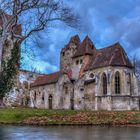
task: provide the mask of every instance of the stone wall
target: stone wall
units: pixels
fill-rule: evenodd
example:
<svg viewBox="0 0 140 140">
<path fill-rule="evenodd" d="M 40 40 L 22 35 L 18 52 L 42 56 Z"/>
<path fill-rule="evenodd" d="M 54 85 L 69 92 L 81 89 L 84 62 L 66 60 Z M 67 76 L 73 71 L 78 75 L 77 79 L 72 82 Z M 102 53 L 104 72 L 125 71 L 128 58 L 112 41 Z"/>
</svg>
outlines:
<svg viewBox="0 0 140 140">
<path fill-rule="evenodd" d="M 71 109 L 71 100 L 70 100 L 73 93 L 73 86 L 68 77 L 66 74 L 63 74 L 59 79 L 57 83 L 49 84 L 43 86 L 33 87 L 31 88 L 30 93 L 31 102 L 30 107 L 44 108 L 48 109 Z M 50 101 L 52 105 L 51 105 L 52 107 L 50 108 Z M 51 100 L 50 98 L 51 96 Z"/>
<path fill-rule="evenodd" d="M 35 81 L 35 79 L 39 76 L 41 76 L 41 74 L 39 74 L 32 72 L 24 70 L 20 70 L 17 76 L 17 81 L 16 81 L 14 86 L 12 90 L 8 93 L 6 95 L 4 99 L 4 104 L 7 106 L 29 106 L 30 104 L 30 84 Z"/>
<path fill-rule="evenodd" d="M 77 79 L 78 79 L 80 75 L 79 76 L 80 72 L 80 71 L 84 62 L 83 58 L 84 59 L 83 55 L 82 57 L 77 57 L 73 59 L 72 66 L 72 78 Z"/>
<path fill-rule="evenodd" d="M 98 102 L 97 105 L 97 110 L 139 110 L 139 99 L 138 97 L 122 96 L 101 96 L 103 97 L 99 96 L 101 97 L 96 97 Z"/>
<path fill-rule="evenodd" d="M 43 108 L 49 108 L 48 102 L 50 95 L 52 99 L 51 98 L 52 102 L 52 107 L 53 109 L 57 109 L 58 104 L 57 102 L 58 98 L 57 100 L 57 94 L 54 93 L 56 93 L 55 89 L 56 91 L 56 84 L 52 84 L 45 86 L 41 86 L 33 88 L 32 89 L 30 92 L 30 94 L 31 102 L 30 107 Z M 56 103 L 55 101 L 56 98 Z"/>
<path fill-rule="evenodd" d="M 82 109 L 101 110 L 128 110 L 132 109 L 137 110 L 139 109 L 139 100 L 138 91 L 137 80 L 134 74 L 133 75 L 133 70 L 125 67 L 102 67 L 104 68 L 95 69 L 91 71 L 87 71 L 84 77 L 80 79 L 79 79 L 78 83 L 80 84 L 76 84 L 75 93 L 75 108 L 78 109 Z M 118 72 L 120 73 L 121 91 L 122 92 L 118 95 L 115 94 L 115 73 Z M 107 76 L 107 95 L 104 95 L 103 93 L 103 89 L 102 76 L 104 72 Z M 78 89 L 83 86 L 83 90 L 81 90 L 85 92 L 82 92 Z M 83 104 L 79 105 L 77 100 L 78 100 Z M 131 80 L 130 80 L 128 76 L 129 76 L 130 74 Z"/>
<path fill-rule="evenodd" d="M 115 73 L 118 72 L 120 73 L 121 81 L 121 95 L 133 95 L 138 96 L 138 87 L 137 80 L 134 74 L 133 75 L 133 70 L 129 69 L 130 68 L 120 67 L 105 67 L 101 68 L 95 69 L 91 71 L 87 71 L 85 75 L 85 79 L 87 80 L 91 79 L 90 76 L 91 72 L 94 76 L 93 78 L 97 79 L 96 80 L 95 95 L 103 95 L 102 86 L 103 86 L 102 83 L 102 77 L 103 73 L 105 73 L 107 77 L 107 94 L 110 95 L 115 95 L 115 80 L 114 82 L 115 77 Z M 131 76 L 131 84 L 128 80 L 128 77 L 129 73 Z M 131 86 L 131 91 L 130 88 L 130 84 Z"/>
<path fill-rule="evenodd" d="M 72 69 L 72 57 L 74 54 L 76 50 L 76 47 L 78 46 L 74 45 L 76 44 L 70 43 L 67 47 L 62 49 L 60 56 L 60 69 L 66 71 L 66 72 Z"/>
<path fill-rule="evenodd" d="M 72 83 L 67 74 L 63 74 L 59 79 L 58 82 L 53 84 L 41 86 L 36 87 L 31 89 L 30 93 L 31 101 L 31 107 L 44 108 L 50 108 L 49 105 L 50 100 L 49 99 L 51 95 L 52 101 L 52 109 L 73 109 L 79 110 L 83 109 L 90 110 L 138 110 L 139 108 L 139 97 L 137 92 L 138 88 L 136 85 L 136 79 L 134 74 L 133 76 L 133 72 L 131 69 L 120 67 L 107 67 L 105 68 L 95 69 L 91 71 L 87 71 L 80 79 L 78 79 Z M 114 80 L 116 71 L 120 73 L 121 87 L 121 93 L 118 95 L 116 95 L 114 90 L 115 86 Z M 103 87 L 102 80 L 102 74 L 106 72 L 107 78 L 107 95 L 103 95 L 102 85 Z M 128 77 L 129 73 L 131 76 L 132 86 L 130 91 L 130 85 Z"/>
</svg>

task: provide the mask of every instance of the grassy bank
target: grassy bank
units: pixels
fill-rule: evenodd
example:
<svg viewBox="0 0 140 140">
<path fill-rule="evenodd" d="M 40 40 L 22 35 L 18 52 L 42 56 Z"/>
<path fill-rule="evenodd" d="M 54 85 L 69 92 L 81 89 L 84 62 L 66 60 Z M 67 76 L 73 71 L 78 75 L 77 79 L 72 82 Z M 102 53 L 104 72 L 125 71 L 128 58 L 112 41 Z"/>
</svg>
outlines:
<svg viewBox="0 0 140 140">
<path fill-rule="evenodd" d="M 40 125 L 57 124 L 55 125 L 64 124 L 83 124 L 102 125 L 125 125 L 136 124 L 140 124 L 140 112 L 136 111 L 110 111 L 112 112 L 104 111 L 83 111 L 63 110 L 56 110 L 36 109 L 31 109 L 19 108 L 11 109 L 7 108 L 9 109 L 0 109 L 0 123 L 9 124 L 19 124 L 36 125 Z"/>
</svg>

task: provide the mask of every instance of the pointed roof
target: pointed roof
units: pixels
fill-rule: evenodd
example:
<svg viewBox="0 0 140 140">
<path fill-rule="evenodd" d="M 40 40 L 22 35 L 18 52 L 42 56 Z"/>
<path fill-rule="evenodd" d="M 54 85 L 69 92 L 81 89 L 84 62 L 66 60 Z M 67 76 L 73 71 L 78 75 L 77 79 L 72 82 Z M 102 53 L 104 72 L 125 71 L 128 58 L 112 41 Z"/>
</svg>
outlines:
<svg viewBox="0 0 140 140">
<path fill-rule="evenodd" d="M 78 47 L 80 43 L 80 39 L 78 35 L 73 36 L 71 37 L 69 42 L 64 49 L 68 49 L 69 48 L 71 43 L 76 45 Z"/>
<path fill-rule="evenodd" d="M 73 57 L 74 58 L 88 54 L 89 55 L 93 55 L 93 50 L 95 50 L 95 48 L 92 42 L 88 36 L 86 36 L 82 43 L 81 43 L 77 49 L 77 50 Z"/>
<path fill-rule="evenodd" d="M 72 36 L 69 43 L 74 43 L 75 45 L 79 45 L 80 41 L 80 39 L 78 35 L 74 35 L 76 36 Z"/>
<path fill-rule="evenodd" d="M 127 55 L 124 50 L 120 44 L 121 43 L 116 43 L 106 48 L 101 49 L 97 50 L 93 57 L 92 56 L 92 60 L 88 67 L 88 69 L 92 69 L 108 66 L 124 66 L 128 67 L 133 68 L 133 66 L 130 61 Z"/>
</svg>

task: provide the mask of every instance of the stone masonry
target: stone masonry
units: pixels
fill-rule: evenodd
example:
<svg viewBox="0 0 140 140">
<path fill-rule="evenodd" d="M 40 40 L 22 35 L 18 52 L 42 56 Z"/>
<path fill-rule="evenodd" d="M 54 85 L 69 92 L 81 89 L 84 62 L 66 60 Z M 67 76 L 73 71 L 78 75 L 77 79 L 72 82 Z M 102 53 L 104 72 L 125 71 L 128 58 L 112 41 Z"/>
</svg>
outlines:
<svg viewBox="0 0 140 140">
<path fill-rule="evenodd" d="M 51 74 L 40 76 L 30 85 L 30 107 L 42 108 L 51 109 L 75 109 L 80 110 L 84 109 L 89 110 L 139 110 L 139 103 L 138 82 L 135 75 L 133 71 L 133 66 L 130 61 L 121 45 L 117 43 L 102 49 L 96 49 L 94 45 L 88 36 L 81 42 L 78 36 L 78 34 L 70 39 L 69 43 L 62 49 L 60 56 L 60 71 Z"/>
</svg>

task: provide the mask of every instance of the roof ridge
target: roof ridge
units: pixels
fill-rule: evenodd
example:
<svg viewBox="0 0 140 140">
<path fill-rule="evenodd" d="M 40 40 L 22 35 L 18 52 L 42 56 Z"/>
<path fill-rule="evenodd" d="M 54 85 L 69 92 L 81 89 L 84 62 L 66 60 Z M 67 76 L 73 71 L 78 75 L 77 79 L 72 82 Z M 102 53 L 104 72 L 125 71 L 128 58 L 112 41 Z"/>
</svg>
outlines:
<svg viewBox="0 0 140 140">
<path fill-rule="evenodd" d="M 97 49 L 97 51 L 99 51 L 105 49 L 111 48 L 115 46 L 120 45 L 120 44 L 121 43 L 117 42 L 113 44 L 103 48 Z"/>
<path fill-rule="evenodd" d="M 125 60 L 124 59 L 125 55 L 124 57 L 124 51 L 120 45 L 119 48 L 121 52 L 121 56 L 123 61 L 125 65 L 127 65 Z"/>
<path fill-rule="evenodd" d="M 57 71 L 52 73 L 46 74 L 42 75 L 44 76 L 56 74 L 62 71 Z"/>
<path fill-rule="evenodd" d="M 61 71 L 58 71 L 50 74 L 48 74 L 41 76 L 37 77 L 37 78 L 32 84 L 31 82 L 31 87 L 39 86 L 49 84 L 57 83 L 58 80 L 61 75 Z"/>
</svg>

